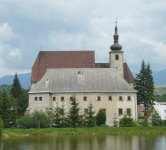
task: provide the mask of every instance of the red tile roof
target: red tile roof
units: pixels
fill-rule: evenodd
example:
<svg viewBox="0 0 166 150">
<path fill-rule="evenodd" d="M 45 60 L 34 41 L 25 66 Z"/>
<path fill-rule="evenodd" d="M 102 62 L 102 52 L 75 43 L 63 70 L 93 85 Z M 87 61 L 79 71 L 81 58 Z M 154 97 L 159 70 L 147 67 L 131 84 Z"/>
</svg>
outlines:
<svg viewBox="0 0 166 150">
<path fill-rule="evenodd" d="M 129 83 L 133 83 L 134 81 L 134 75 L 133 77 L 132 73 L 129 68 L 127 64 L 127 63 L 122 64 L 124 65 L 124 79 Z"/>
<path fill-rule="evenodd" d="M 110 64 L 108 63 L 95 63 L 95 68 L 109 68 L 110 66 Z"/>
<path fill-rule="evenodd" d="M 95 62 L 94 51 L 40 51 L 32 68 L 31 82 L 36 82 L 40 80 L 46 72 L 46 69 L 49 68 L 94 68 L 95 66 L 94 67 Z"/>
</svg>

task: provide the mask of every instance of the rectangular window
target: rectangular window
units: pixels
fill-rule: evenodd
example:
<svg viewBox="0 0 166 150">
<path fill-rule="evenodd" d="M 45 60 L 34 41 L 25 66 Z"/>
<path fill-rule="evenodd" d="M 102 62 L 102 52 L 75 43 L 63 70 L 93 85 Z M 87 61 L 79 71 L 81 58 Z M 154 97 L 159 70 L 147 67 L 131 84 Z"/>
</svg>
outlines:
<svg viewBox="0 0 166 150">
<path fill-rule="evenodd" d="M 127 114 L 131 114 L 131 109 L 129 107 L 127 110 Z"/>
<path fill-rule="evenodd" d="M 122 96 L 119 96 L 119 100 L 122 100 Z"/>
<path fill-rule="evenodd" d="M 122 115 L 123 113 L 122 109 L 119 109 L 119 115 Z"/>
<path fill-rule="evenodd" d="M 88 109 L 86 107 L 84 110 L 84 114 L 87 115 L 88 113 Z"/>
<path fill-rule="evenodd" d="M 83 97 L 84 101 L 87 101 L 87 97 Z"/>
<path fill-rule="evenodd" d="M 38 99 L 38 97 L 35 97 L 35 101 L 39 100 Z"/>
<path fill-rule="evenodd" d="M 109 101 L 112 101 L 112 96 L 109 96 Z"/>
<path fill-rule="evenodd" d="M 128 100 L 131 100 L 131 98 L 132 97 L 128 96 Z"/>
<path fill-rule="evenodd" d="M 119 55 L 115 55 L 115 60 L 119 60 Z"/>
<path fill-rule="evenodd" d="M 70 97 L 70 100 L 74 99 L 72 98 L 74 97 Z"/>
<path fill-rule="evenodd" d="M 39 97 L 39 101 L 42 101 L 42 97 Z"/>
<path fill-rule="evenodd" d="M 64 97 L 61 97 L 61 101 L 64 101 Z"/>
<path fill-rule="evenodd" d="M 56 101 L 56 97 L 53 97 L 53 101 Z"/>
<path fill-rule="evenodd" d="M 97 98 L 98 101 L 101 101 L 101 99 L 99 95 Z"/>
</svg>

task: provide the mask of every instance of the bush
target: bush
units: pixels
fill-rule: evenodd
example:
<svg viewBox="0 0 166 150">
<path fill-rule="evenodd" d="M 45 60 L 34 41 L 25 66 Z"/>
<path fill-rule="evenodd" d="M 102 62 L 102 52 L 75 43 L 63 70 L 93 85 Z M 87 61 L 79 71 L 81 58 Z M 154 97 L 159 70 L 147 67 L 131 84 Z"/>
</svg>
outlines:
<svg viewBox="0 0 166 150">
<path fill-rule="evenodd" d="M 106 114 L 104 110 L 102 109 L 100 109 L 96 116 L 96 123 L 99 127 L 100 126 L 103 124 L 105 124 L 106 120 Z"/>
<path fill-rule="evenodd" d="M 132 119 L 130 113 L 129 115 L 127 114 L 126 113 L 122 119 L 120 119 L 119 124 L 120 127 L 136 127 L 137 125 L 137 124 L 134 120 L 133 122 L 133 117 Z"/>
<path fill-rule="evenodd" d="M 33 128 L 33 123 L 32 116 L 29 114 L 25 114 L 24 116 L 19 119 L 18 119 L 16 123 L 17 123 L 17 127 L 20 128 Z"/>
<path fill-rule="evenodd" d="M 34 113 L 30 114 L 27 114 L 25 115 L 21 118 L 17 120 L 17 126 L 20 128 L 47 128 L 52 126 L 52 121 L 51 116 L 46 113 L 43 113 L 45 112 L 35 110 Z"/>
<path fill-rule="evenodd" d="M 138 119 L 146 119 L 146 116 L 138 116 Z"/>
<path fill-rule="evenodd" d="M 0 137 L 2 134 L 2 129 L 4 126 L 3 121 L 0 117 Z"/>
</svg>

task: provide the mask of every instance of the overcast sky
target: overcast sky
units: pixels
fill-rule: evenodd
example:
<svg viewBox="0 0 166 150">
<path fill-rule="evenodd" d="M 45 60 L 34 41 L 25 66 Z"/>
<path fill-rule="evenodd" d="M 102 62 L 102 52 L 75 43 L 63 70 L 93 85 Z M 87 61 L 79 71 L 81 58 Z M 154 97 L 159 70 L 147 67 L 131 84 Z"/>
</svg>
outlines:
<svg viewBox="0 0 166 150">
<path fill-rule="evenodd" d="M 95 50 L 95 62 L 109 62 L 109 55 L 110 47 L 113 43 L 113 39 L 116 16 L 117 14 L 119 40 L 119 44 L 121 44 L 124 52 L 124 61 L 126 60 L 132 72 L 139 72 L 142 60 L 143 58 L 147 64 L 149 61 L 153 71 L 159 71 L 166 68 L 166 0 L 0 0 L 0 76 L 9 75 L 16 73 L 25 73 L 30 72 L 33 64 L 39 52 L 40 46 L 42 51 L 73 50 Z"/>
</svg>

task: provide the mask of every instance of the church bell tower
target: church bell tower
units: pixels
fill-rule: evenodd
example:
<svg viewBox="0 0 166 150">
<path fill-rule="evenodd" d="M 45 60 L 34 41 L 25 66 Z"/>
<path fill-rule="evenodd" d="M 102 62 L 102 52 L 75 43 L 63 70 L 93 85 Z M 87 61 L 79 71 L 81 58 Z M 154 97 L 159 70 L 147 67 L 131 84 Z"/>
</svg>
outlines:
<svg viewBox="0 0 166 150">
<path fill-rule="evenodd" d="M 117 69 L 122 77 L 124 78 L 124 74 L 123 59 L 123 51 L 121 51 L 122 47 L 118 42 L 119 37 L 118 32 L 117 23 L 116 21 L 115 28 L 115 33 L 113 37 L 114 37 L 114 43 L 111 47 L 110 45 L 111 52 L 110 50 L 109 55 L 110 68 L 117 68 Z"/>
</svg>

